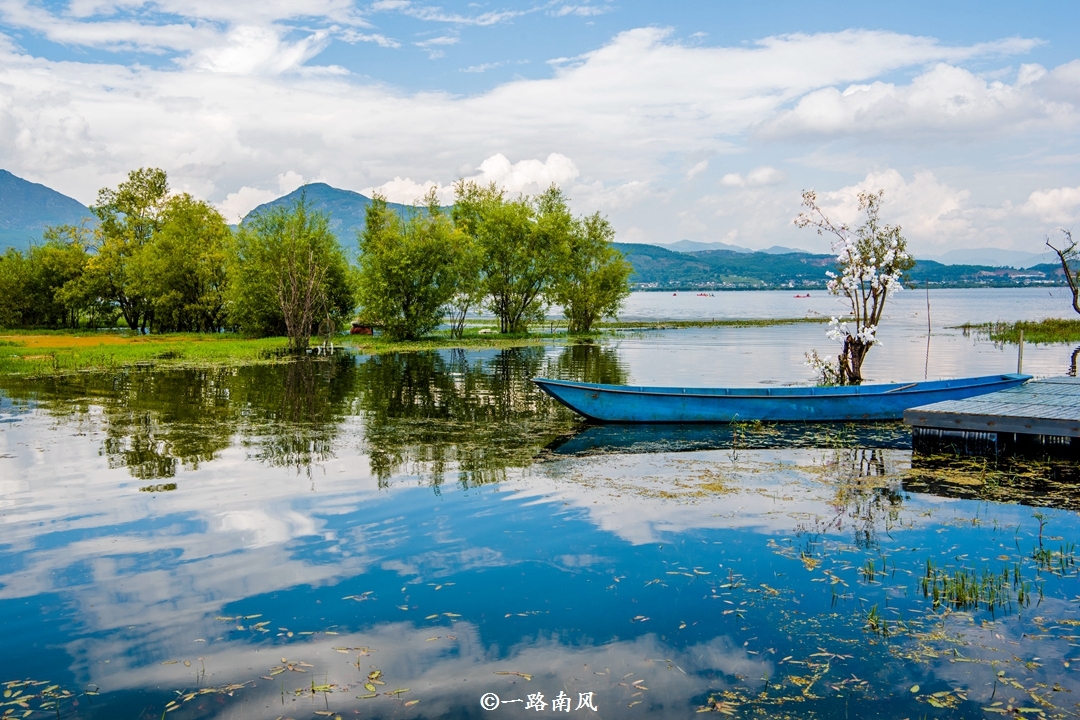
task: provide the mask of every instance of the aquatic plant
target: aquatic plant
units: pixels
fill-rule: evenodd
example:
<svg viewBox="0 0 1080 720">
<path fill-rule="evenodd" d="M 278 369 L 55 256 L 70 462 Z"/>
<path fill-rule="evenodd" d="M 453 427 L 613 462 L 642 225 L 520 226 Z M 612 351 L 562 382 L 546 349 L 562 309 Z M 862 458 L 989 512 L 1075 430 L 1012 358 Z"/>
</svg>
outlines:
<svg viewBox="0 0 1080 720">
<path fill-rule="evenodd" d="M 960 568 L 951 571 L 937 567 L 932 560 L 927 559 L 924 575 L 919 579 L 919 590 L 925 598 L 930 599 L 934 608 L 949 607 L 958 610 L 977 609 L 982 608 L 992 612 L 997 609 L 1010 610 L 1016 604 L 1025 607 L 1030 604 L 1031 584 L 1022 578 L 1020 564 L 1015 562 L 1011 568 L 1006 565 L 999 574 L 986 569 L 979 573 L 972 569 Z"/>
</svg>

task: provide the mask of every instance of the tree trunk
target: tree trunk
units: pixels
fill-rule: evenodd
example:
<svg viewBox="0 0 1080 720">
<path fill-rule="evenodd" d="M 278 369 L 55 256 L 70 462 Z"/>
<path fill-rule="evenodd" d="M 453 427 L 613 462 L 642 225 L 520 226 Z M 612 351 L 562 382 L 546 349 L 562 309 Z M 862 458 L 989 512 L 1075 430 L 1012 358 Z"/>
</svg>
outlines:
<svg viewBox="0 0 1080 720">
<path fill-rule="evenodd" d="M 862 341 L 847 335 L 844 342 L 844 347 L 839 359 L 839 380 L 841 385 L 860 385 L 863 380 L 861 368 L 866 356 L 872 344 L 864 344 Z"/>
</svg>

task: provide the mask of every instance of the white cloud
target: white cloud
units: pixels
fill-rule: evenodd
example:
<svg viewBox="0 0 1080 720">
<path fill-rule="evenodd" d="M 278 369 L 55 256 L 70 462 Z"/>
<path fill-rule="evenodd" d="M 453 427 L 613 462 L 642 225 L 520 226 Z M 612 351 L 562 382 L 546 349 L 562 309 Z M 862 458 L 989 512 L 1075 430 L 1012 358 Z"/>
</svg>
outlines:
<svg viewBox="0 0 1080 720">
<path fill-rule="evenodd" d="M 377 192 L 391 202 L 409 205 L 417 204 L 431 189 L 435 188 L 441 204 L 448 205 L 452 203 L 454 196 L 452 184 L 445 185 L 430 180 L 423 183 L 416 182 L 409 178 L 394 177 L 394 179 L 379 186 L 365 188 L 359 192 L 370 197 Z"/>
<path fill-rule="evenodd" d="M 487 71 L 501 66 L 506 62 L 500 61 L 501 62 L 484 63 L 463 68 L 459 71 L 467 73 L 483 73 Z"/>
<path fill-rule="evenodd" d="M 227 195 L 224 201 L 217 204 L 218 209 L 229 223 L 237 223 L 254 208 L 264 203 L 269 202 L 300 187 L 304 184 L 304 177 L 291 170 L 277 176 L 277 187 L 274 191 L 245 186 L 236 191 Z"/>
<path fill-rule="evenodd" d="M 523 194 L 537 194 L 553 184 L 563 186 L 578 177 L 579 172 L 575 164 L 566 156 L 556 153 L 550 154 L 546 160 L 528 159 L 513 163 L 501 153 L 489 157 L 479 165 L 478 173 L 462 176 L 467 180 L 475 181 L 481 184 L 494 183 L 512 195 Z M 388 182 L 361 190 L 366 196 L 377 191 L 392 202 L 412 204 L 427 193 L 431 188 L 435 188 L 441 202 L 448 204 L 454 198 L 453 181 L 443 182 L 429 180 L 421 183 L 400 176 Z"/>
<path fill-rule="evenodd" d="M 708 160 L 702 160 L 694 165 L 686 174 L 686 179 L 688 180 L 693 179 L 697 175 L 707 169 L 709 162 Z"/>
<path fill-rule="evenodd" d="M 681 44 L 664 28 L 644 28 L 621 33 L 601 47 L 553 67 L 551 78 L 513 80 L 474 95 L 404 91 L 316 65 L 318 51 L 336 37 L 357 41 L 357 24 L 296 32 L 282 24 L 193 22 L 157 29 L 139 40 L 134 21 L 115 34 L 101 31 L 102 22 L 82 23 L 9 0 L 2 12 L 29 15 L 94 36 L 84 42 L 139 42 L 186 49 L 175 66 L 155 67 L 40 59 L 0 42 L 0 166 L 88 201 L 100 187 L 117 183 L 132 168 L 156 164 L 168 170 L 175 186 L 189 188 L 235 213 L 264 198 L 283 168 L 348 189 L 383 187 L 410 203 L 429 182 L 444 190 L 458 176 L 490 177 L 514 192 L 535 192 L 554 181 L 566 186 L 579 212 L 610 208 L 616 227 L 638 228 L 642 238 L 664 243 L 679 213 L 693 212 L 703 190 L 684 184 L 701 159 L 740 154 L 751 171 L 727 176 L 721 183 L 744 190 L 720 194 L 698 219 L 710 238 L 740 229 L 740 237 L 790 245 L 787 210 L 798 210 L 795 187 L 817 185 L 822 173 L 807 162 L 798 167 L 785 157 L 819 158 L 834 187 L 854 184 L 875 168 L 889 167 L 909 178 L 924 170 L 943 177 L 936 165 L 918 166 L 908 145 L 898 154 L 896 138 L 921 132 L 918 148 L 955 148 L 956 123 L 1001 134 L 992 148 L 959 157 L 948 175 L 951 186 L 975 190 L 986 162 L 1006 163 L 1002 137 L 1015 143 L 1039 141 L 1034 166 L 1072 141 L 1080 96 L 1080 61 L 1051 69 L 1023 65 L 1012 84 L 998 86 L 952 64 L 1031 48 L 1034 40 L 951 47 L 927 38 L 868 31 L 779 36 L 736 47 Z M 906 131 L 865 133 L 856 151 L 833 140 L 852 114 L 842 88 L 854 88 L 847 97 L 863 96 L 875 123 L 893 122 L 882 109 L 890 94 L 912 104 L 918 98 L 948 98 L 947 88 L 972 102 L 956 102 L 958 121 L 934 125 L 901 106 L 897 113 L 913 122 Z M 1035 183 L 1012 174 L 1003 197 L 983 198 L 969 205 L 1000 208 L 1010 199 L 1018 208 L 1035 188 L 1065 186 L 1076 161 L 1062 161 Z M 841 120 L 810 133 L 800 114 L 801 101 L 834 90 Z M 786 210 L 774 223 L 779 236 L 750 215 L 752 207 Z M 911 83 L 881 83 L 882 75 L 928 66 Z M 452 33 L 421 41 L 431 53 L 458 39 Z M 384 10 L 419 12 L 418 6 L 398 3 Z M 1008 99 L 1019 92 L 1039 100 L 1020 104 Z M 1007 221 L 1015 227 L 1029 217 L 1013 211 Z M 289 13 L 272 2 L 264 14 Z M 753 190 L 759 198 L 751 203 L 740 196 Z M 784 130 L 784 145 L 771 143 Z M 936 215 L 939 226 L 952 215 Z M 996 121 L 978 120 L 981 111 Z"/>
<path fill-rule="evenodd" d="M 597 16 L 611 12 L 612 8 L 608 6 L 580 5 L 562 5 L 548 12 L 555 17 L 562 17 L 571 15 L 585 17 Z"/>
<path fill-rule="evenodd" d="M 831 87 L 814 91 L 799 99 L 795 106 L 762 124 L 758 134 L 765 138 L 795 137 L 802 135 L 890 135 L 963 134 L 968 138 L 972 133 L 999 134 L 1039 121 L 1075 127 L 1077 121 L 1073 106 L 1061 102 L 1057 96 L 1063 88 L 1074 102 L 1080 94 L 1080 82 L 1066 65 L 1050 74 L 1039 65 L 1022 65 L 1014 84 L 986 80 L 968 70 L 943 63 L 939 63 L 904 86 L 879 81 L 866 84 L 852 84 L 841 90 Z"/>
<path fill-rule="evenodd" d="M 293 43 L 283 41 L 279 30 L 270 27 L 248 26 L 238 26 L 229 33 L 225 44 L 202 50 L 191 57 L 187 62 L 195 68 L 212 72 L 224 72 L 248 75 L 259 73 L 277 74 L 300 67 L 326 47 L 330 39 L 328 30 L 319 31 Z"/>
<path fill-rule="evenodd" d="M 536 10 L 513 11 L 502 10 L 485 12 L 477 15 L 466 15 L 444 12 L 441 7 L 420 5 L 406 0 L 380 0 L 372 5 L 373 10 L 379 12 L 396 12 L 425 21 L 462 25 L 487 26 L 494 25 L 535 11 Z"/>
<path fill-rule="evenodd" d="M 1075 187 L 1064 187 L 1045 190 L 1038 190 L 1031 193 L 1027 201 L 1021 208 L 1022 213 L 1039 218 L 1042 222 L 1063 225 L 1070 225 L 1080 220 L 1080 186 Z"/>
<path fill-rule="evenodd" d="M 499 153 L 488 158 L 478 167 L 479 173 L 471 178 L 481 183 L 493 182 L 513 194 L 522 193 L 531 194 L 543 191 L 552 184 L 563 185 L 578 177 L 579 171 L 574 162 L 562 154 L 552 153 L 543 161 L 535 159 L 522 160 L 513 164 L 503 154 Z"/>
<path fill-rule="evenodd" d="M 965 189 L 958 189 L 941 182 L 929 171 L 917 172 L 909 183 L 895 168 L 869 174 L 859 183 L 835 191 L 819 192 L 819 201 L 833 221 L 855 226 L 861 223 L 857 197 L 860 192 L 885 191 L 881 217 L 886 223 L 902 225 L 904 236 L 923 245 L 950 246 L 970 239 L 978 229 L 976 212 L 967 206 L 971 193 Z"/>
<path fill-rule="evenodd" d="M 720 181 L 722 185 L 730 187 L 758 187 L 781 184 L 787 180 L 787 173 L 770 166 L 761 166 L 750 171 L 745 177 L 736 173 L 725 174 Z"/>
<path fill-rule="evenodd" d="M 371 42 L 386 48 L 401 48 L 401 43 L 394 39 L 378 33 L 364 33 L 355 31 L 351 29 L 346 29 L 336 33 L 334 36 L 350 43 L 361 42 Z"/>
</svg>

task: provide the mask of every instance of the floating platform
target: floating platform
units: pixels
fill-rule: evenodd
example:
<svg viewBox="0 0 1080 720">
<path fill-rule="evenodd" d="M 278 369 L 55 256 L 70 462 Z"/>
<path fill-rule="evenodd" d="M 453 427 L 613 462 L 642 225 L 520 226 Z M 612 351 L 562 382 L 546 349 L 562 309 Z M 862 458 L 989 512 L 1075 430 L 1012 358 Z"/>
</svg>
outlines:
<svg viewBox="0 0 1080 720">
<path fill-rule="evenodd" d="M 962 400 L 949 400 L 908 409 L 904 414 L 904 423 L 912 427 L 912 448 L 917 453 L 953 452 L 966 455 L 1041 454 L 1080 456 L 1080 377 L 1054 377 L 1028 382 L 1020 386 Z"/>
</svg>

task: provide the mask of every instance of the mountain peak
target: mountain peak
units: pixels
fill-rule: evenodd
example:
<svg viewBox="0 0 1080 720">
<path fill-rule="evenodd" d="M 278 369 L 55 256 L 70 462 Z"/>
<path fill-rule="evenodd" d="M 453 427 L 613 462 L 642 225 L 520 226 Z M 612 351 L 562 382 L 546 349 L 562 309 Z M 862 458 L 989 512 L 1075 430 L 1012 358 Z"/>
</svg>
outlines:
<svg viewBox="0 0 1080 720">
<path fill-rule="evenodd" d="M 43 185 L 25 180 L 6 170 L 0 169 L 0 250 L 12 247 L 22 250 L 27 248 L 31 243 L 40 242 L 46 225 L 77 224 L 91 215 L 87 207 L 75 200 Z"/>
</svg>

